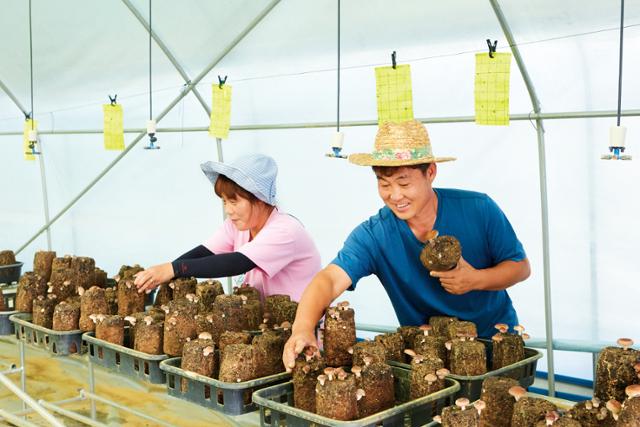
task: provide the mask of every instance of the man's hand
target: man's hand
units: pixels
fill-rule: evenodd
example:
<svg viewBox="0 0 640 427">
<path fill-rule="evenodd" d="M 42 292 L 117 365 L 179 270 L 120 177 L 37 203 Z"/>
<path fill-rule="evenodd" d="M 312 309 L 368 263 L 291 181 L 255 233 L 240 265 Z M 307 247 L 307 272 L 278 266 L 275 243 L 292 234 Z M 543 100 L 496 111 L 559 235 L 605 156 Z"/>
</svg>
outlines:
<svg viewBox="0 0 640 427">
<path fill-rule="evenodd" d="M 282 360 L 287 372 L 291 372 L 295 365 L 296 356 L 301 353 L 306 346 L 311 346 L 318 347 L 318 343 L 315 335 L 311 332 L 294 332 L 285 345 Z"/>
<path fill-rule="evenodd" d="M 139 293 L 145 292 L 148 294 L 155 288 L 161 284 L 170 280 L 175 276 L 171 262 L 158 265 L 154 266 L 140 272 L 135 275 L 134 283 L 138 289 Z"/>
<path fill-rule="evenodd" d="M 461 257 L 457 265 L 454 269 L 448 271 L 438 272 L 434 271 L 430 272 L 431 276 L 439 278 L 442 286 L 447 292 L 456 295 L 461 295 L 469 292 L 473 290 L 477 290 L 482 289 L 481 282 L 482 270 L 477 270 Z"/>
</svg>

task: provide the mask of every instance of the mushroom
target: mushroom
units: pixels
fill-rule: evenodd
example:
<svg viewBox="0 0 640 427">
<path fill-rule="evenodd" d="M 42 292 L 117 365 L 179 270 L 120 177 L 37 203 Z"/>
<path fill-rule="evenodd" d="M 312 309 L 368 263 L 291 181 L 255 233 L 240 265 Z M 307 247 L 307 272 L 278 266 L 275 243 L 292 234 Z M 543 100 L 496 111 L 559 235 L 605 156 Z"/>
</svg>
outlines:
<svg viewBox="0 0 640 427">
<path fill-rule="evenodd" d="M 433 229 L 426 233 L 425 238 L 426 243 L 432 246 L 435 244 L 435 239 L 438 237 L 439 233 L 437 230 Z"/>
<path fill-rule="evenodd" d="M 527 333 L 523 333 L 521 336 L 522 339 L 524 340 L 528 340 L 530 339 L 530 335 Z"/>
<path fill-rule="evenodd" d="M 356 376 L 354 377 L 359 378 L 361 377 L 362 367 L 357 365 L 353 365 L 351 369 L 351 372 Z"/>
<path fill-rule="evenodd" d="M 588 400 L 586 401 L 585 402 L 585 408 L 590 411 L 591 410 L 593 409 L 593 405 L 592 401 Z"/>
<path fill-rule="evenodd" d="M 441 368 L 436 371 L 436 375 L 439 379 L 443 380 L 446 376 L 450 374 L 450 372 L 448 369 L 444 368 Z"/>
<path fill-rule="evenodd" d="M 208 346 L 203 349 L 203 356 L 205 356 L 206 357 L 214 352 L 214 347 L 212 346 Z"/>
<path fill-rule="evenodd" d="M 422 355 L 418 354 L 412 359 L 412 363 L 417 364 L 418 364 L 422 363 L 425 359 L 426 358 Z"/>
<path fill-rule="evenodd" d="M 512 386 L 508 391 L 509 394 L 515 398 L 516 402 L 526 394 L 526 390 L 523 387 L 519 386 Z"/>
<path fill-rule="evenodd" d="M 617 421 L 622 408 L 622 405 L 617 400 L 613 399 L 610 400 L 606 402 L 605 408 L 612 412 L 611 413 L 615 421 L 616 420 Z"/>
<path fill-rule="evenodd" d="M 435 374 L 431 373 L 425 375 L 424 380 L 426 380 L 429 386 L 430 385 L 434 383 L 438 380 L 438 378 Z"/>
<path fill-rule="evenodd" d="M 199 340 L 200 339 L 212 340 L 212 336 L 211 333 L 207 332 L 201 332 L 198 336 Z"/>
<path fill-rule="evenodd" d="M 177 318 L 174 316 L 173 316 L 167 321 L 173 326 L 175 326 L 177 323 Z"/>
<path fill-rule="evenodd" d="M 350 304 L 348 301 L 341 301 L 343 302 L 339 302 L 337 305 L 338 310 L 344 311 L 348 309 Z"/>
<path fill-rule="evenodd" d="M 325 375 L 322 374 L 318 376 L 317 379 L 321 386 L 324 386 L 325 382 L 325 381 L 329 378 Z"/>
<path fill-rule="evenodd" d="M 431 330 L 432 332 L 432 326 L 427 324 L 423 325 L 422 325 L 418 328 L 422 331 L 425 336 L 428 336 L 430 332 Z"/>
<path fill-rule="evenodd" d="M 329 381 L 332 381 L 335 373 L 335 368 L 330 367 L 326 367 L 323 372 L 327 377 Z"/>
<path fill-rule="evenodd" d="M 631 399 L 640 396 L 640 384 L 634 384 L 630 385 L 625 388 L 625 392 L 629 399 Z"/>
<path fill-rule="evenodd" d="M 446 343 L 445 341 L 445 346 L 447 350 L 451 351 L 452 347 L 452 343 L 451 341 L 447 341 Z"/>
<path fill-rule="evenodd" d="M 494 326 L 500 333 L 507 333 L 508 331 L 508 325 L 504 323 L 499 323 Z"/>
<path fill-rule="evenodd" d="M 136 322 L 137 321 L 135 317 L 131 316 L 127 316 L 123 319 L 126 321 L 130 323 L 132 325 L 130 326 L 135 326 Z"/>
<path fill-rule="evenodd" d="M 356 392 L 356 398 L 358 402 L 362 397 L 366 396 L 366 394 L 364 390 L 362 389 L 357 389 Z"/>
<path fill-rule="evenodd" d="M 350 346 L 347 350 L 348 353 L 352 355 L 353 355 L 353 353 L 354 351 L 352 346 Z"/>
<path fill-rule="evenodd" d="M 186 294 L 185 297 L 189 302 L 194 303 L 192 302 L 197 302 L 197 299 L 195 294 L 189 293 L 190 294 Z"/>
<path fill-rule="evenodd" d="M 280 328 L 284 330 L 285 331 L 290 330 L 292 326 L 290 322 L 289 321 L 285 321 L 281 323 Z"/>
<path fill-rule="evenodd" d="M 605 420 L 607 417 L 609 412 L 608 411 L 606 407 L 602 406 L 596 415 L 596 419 L 600 421 Z"/>
<path fill-rule="evenodd" d="M 601 403 L 600 399 L 594 396 L 591 400 L 593 407 L 597 408 L 599 407 Z"/>
<path fill-rule="evenodd" d="M 84 294 L 85 290 L 82 286 L 79 286 L 77 289 L 78 295 L 82 296 Z"/>
<path fill-rule="evenodd" d="M 311 369 L 309 365 L 305 365 L 302 367 L 302 371 L 306 374 L 308 374 L 309 373 Z"/>
<path fill-rule="evenodd" d="M 432 417 L 432 420 L 440 424 L 442 424 L 442 420 L 440 415 L 437 415 Z"/>
<path fill-rule="evenodd" d="M 308 346 L 304 348 L 304 353 L 306 361 L 308 362 L 310 361 L 319 354 L 317 347 L 313 346 Z"/>
<path fill-rule="evenodd" d="M 56 294 L 50 293 L 52 294 L 47 295 L 47 298 L 50 300 L 55 300 L 57 298 Z"/>
<path fill-rule="evenodd" d="M 348 376 L 348 375 L 343 369 L 339 368 L 337 369 L 336 370 L 336 376 L 338 380 L 344 381 Z"/>
<path fill-rule="evenodd" d="M 246 305 L 247 301 L 248 301 L 248 297 L 245 295 L 240 295 L 240 296 L 242 300 L 242 304 L 245 305 Z"/>
<path fill-rule="evenodd" d="M 477 400 L 473 405 L 477 411 L 480 416 L 481 414 L 481 413 L 486 407 L 486 403 L 482 400 Z"/>
<path fill-rule="evenodd" d="M 363 356 L 363 361 L 365 364 L 365 366 L 369 366 L 373 361 L 373 358 L 369 356 L 365 356 L 364 358 Z"/>
<path fill-rule="evenodd" d="M 520 325 L 517 325 L 512 328 L 519 333 L 517 334 L 521 336 L 522 336 L 523 333 L 525 329 L 524 326 Z"/>
<path fill-rule="evenodd" d="M 468 398 L 464 397 L 462 397 L 457 399 L 456 398 L 455 405 L 459 407 L 463 412 L 468 405 L 469 407 L 470 402 Z"/>
<path fill-rule="evenodd" d="M 633 340 L 629 338 L 620 338 L 617 340 L 617 344 L 621 346 L 625 351 L 634 344 Z"/>
<path fill-rule="evenodd" d="M 174 282 L 170 282 L 168 286 L 172 289 L 175 289 L 175 284 Z"/>
<path fill-rule="evenodd" d="M 553 425 L 555 421 L 557 421 L 559 418 L 559 414 L 555 411 L 548 411 L 546 415 L 545 416 L 546 425 L 549 426 Z"/>
<path fill-rule="evenodd" d="M 405 349 L 404 352 L 406 354 L 413 358 L 415 358 L 417 354 L 416 354 L 414 350 L 410 349 Z"/>
<path fill-rule="evenodd" d="M 263 333 L 267 331 L 269 328 L 269 326 L 265 323 L 261 323 L 259 326 L 259 330 Z"/>
<path fill-rule="evenodd" d="M 170 312 L 168 305 L 161 305 L 160 309 L 161 308 L 166 314 L 169 314 L 169 310 Z"/>
<path fill-rule="evenodd" d="M 92 314 L 89 316 L 89 320 L 90 319 L 95 323 L 97 323 L 97 314 Z"/>
<path fill-rule="evenodd" d="M 497 342 L 499 342 L 503 341 L 503 337 L 499 334 L 501 333 L 498 333 L 493 336 L 492 337 L 492 341 Z"/>
</svg>

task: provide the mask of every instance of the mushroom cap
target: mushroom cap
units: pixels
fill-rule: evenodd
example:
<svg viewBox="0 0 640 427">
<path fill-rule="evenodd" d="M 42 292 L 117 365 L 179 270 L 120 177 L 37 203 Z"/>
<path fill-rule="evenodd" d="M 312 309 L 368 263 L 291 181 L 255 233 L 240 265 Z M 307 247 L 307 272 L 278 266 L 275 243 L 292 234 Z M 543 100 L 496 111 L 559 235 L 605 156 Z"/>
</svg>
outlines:
<svg viewBox="0 0 640 427">
<path fill-rule="evenodd" d="M 359 388 L 359 389 L 356 390 L 356 399 L 359 400 L 363 397 L 367 395 L 366 394 L 364 390 Z"/>
<path fill-rule="evenodd" d="M 326 375 L 322 374 L 317 377 L 317 381 L 323 386 L 328 377 Z"/>
<path fill-rule="evenodd" d="M 447 350 L 451 350 L 452 346 L 452 342 L 451 341 L 447 341 L 446 343 L 445 341 L 445 346 Z"/>
<path fill-rule="evenodd" d="M 600 406 L 601 402 L 602 401 L 598 398 L 594 396 L 591 400 L 593 406 L 597 408 L 598 407 Z"/>
<path fill-rule="evenodd" d="M 525 328 L 524 326 L 520 325 L 516 325 L 512 328 L 516 331 L 522 333 L 520 332 L 524 332 Z"/>
<path fill-rule="evenodd" d="M 474 402 L 473 406 L 480 412 L 486 408 L 486 403 L 482 400 L 478 400 Z"/>
<path fill-rule="evenodd" d="M 503 341 L 503 338 L 499 333 L 492 336 L 492 341 L 499 342 Z"/>
<path fill-rule="evenodd" d="M 152 316 L 151 316 L 148 315 L 144 317 L 143 320 L 147 325 L 147 326 L 154 322 L 152 321 L 154 320 Z"/>
<path fill-rule="evenodd" d="M 530 339 L 530 335 L 527 333 L 523 333 L 521 336 L 521 337 L 523 340 L 527 340 Z"/>
<path fill-rule="evenodd" d="M 351 372 L 357 376 L 355 377 L 359 377 L 362 371 L 362 367 L 357 365 L 353 365 L 351 369 Z"/>
<path fill-rule="evenodd" d="M 77 291 L 80 296 L 82 296 L 84 294 L 85 290 L 82 286 L 78 286 Z"/>
<path fill-rule="evenodd" d="M 617 344 L 621 346 L 622 347 L 629 347 L 633 345 L 634 343 L 635 342 L 631 339 L 622 337 L 617 340 Z"/>
<path fill-rule="evenodd" d="M 369 356 L 365 356 L 364 358 L 363 356 L 363 361 L 367 367 L 369 365 L 373 362 L 373 358 Z"/>
<path fill-rule="evenodd" d="M 498 323 L 496 324 L 495 324 L 494 328 L 498 329 L 501 332 L 507 332 L 508 330 L 508 325 L 504 323 Z"/>
<path fill-rule="evenodd" d="M 123 319 L 128 322 L 132 325 L 135 325 L 136 321 L 137 321 L 135 317 L 131 316 L 127 316 Z"/>
<path fill-rule="evenodd" d="M 203 349 L 203 354 L 205 357 L 214 352 L 214 347 L 212 346 L 208 346 Z"/>
<path fill-rule="evenodd" d="M 212 338 L 212 334 L 208 332 L 201 332 L 198 336 L 199 339 L 206 339 L 211 340 Z"/>
<path fill-rule="evenodd" d="M 607 401 L 605 405 L 606 408 L 614 414 L 618 414 L 621 410 L 622 406 L 617 400 L 613 399 Z"/>
<path fill-rule="evenodd" d="M 470 402 L 468 398 L 464 397 L 461 397 L 457 399 L 456 398 L 455 405 L 459 407 L 464 408 L 470 404 Z"/>
<path fill-rule="evenodd" d="M 426 375 L 425 374 L 424 380 L 425 380 L 430 384 L 438 380 L 438 378 L 435 374 L 431 373 L 430 373 Z"/>
<path fill-rule="evenodd" d="M 426 233 L 425 238 L 428 241 L 432 240 L 438 237 L 439 233 L 437 230 L 433 229 Z"/>
<path fill-rule="evenodd" d="M 625 390 L 626 395 L 630 398 L 634 398 L 640 396 L 640 384 L 633 384 L 626 387 Z"/>
<path fill-rule="evenodd" d="M 526 389 L 520 386 L 514 386 L 510 388 L 509 387 L 508 393 L 512 396 L 517 400 L 524 396 L 526 393 Z"/>
<path fill-rule="evenodd" d="M 331 367 L 326 367 L 323 372 L 324 372 L 324 374 L 329 376 L 334 374 L 335 372 L 335 368 Z"/>
<path fill-rule="evenodd" d="M 286 330 L 291 329 L 292 326 L 290 322 L 289 321 L 285 321 L 281 323 L 280 328 L 284 329 Z"/>
<path fill-rule="evenodd" d="M 441 368 L 436 371 L 436 375 L 441 379 L 450 374 L 450 372 L 448 369 L 444 368 Z"/>
<path fill-rule="evenodd" d="M 432 420 L 440 424 L 442 423 L 442 420 L 440 415 L 435 415 L 437 416 L 433 416 Z"/>
<path fill-rule="evenodd" d="M 417 353 L 413 350 L 411 349 L 405 349 L 404 352 L 406 354 L 412 357 L 412 358 L 416 357 Z"/>
</svg>

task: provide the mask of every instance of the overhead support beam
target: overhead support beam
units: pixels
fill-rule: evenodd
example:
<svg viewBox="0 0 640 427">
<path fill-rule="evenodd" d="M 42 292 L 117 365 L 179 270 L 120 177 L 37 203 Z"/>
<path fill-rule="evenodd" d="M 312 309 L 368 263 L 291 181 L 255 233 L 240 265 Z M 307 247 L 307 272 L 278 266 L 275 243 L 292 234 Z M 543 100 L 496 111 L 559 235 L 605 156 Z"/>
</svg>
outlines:
<svg viewBox="0 0 640 427">
<path fill-rule="evenodd" d="M 230 42 L 220 54 L 199 74 L 194 79 L 191 85 L 188 85 L 155 119 L 157 123 L 168 114 L 207 74 L 236 46 L 263 20 L 281 0 L 272 0 L 259 15 L 254 18 L 244 30 Z M 59 212 L 49 221 L 42 226 L 34 235 L 15 251 L 17 255 L 23 250 L 41 234 L 45 231 L 61 217 L 97 183 L 123 158 L 128 154 L 131 150 L 146 134 L 146 129 L 138 134 L 127 148 L 119 155 L 95 178 L 75 197 Z"/>
<path fill-rule="evenodd" d="M 562 120 L 567 119 L 590 119 L 616 117 L 617 112 L 609 110 L 601 111 L 583 111 L 548 113 L 514 114 L 510 115 L 510 121 Z M 335 128 L 335 121 L 330 122 L 289 123 L 277 124 L 236 125 L 230 127 L 230 131 L 280 130 L 285 129 Z M 475 122 L 475 116 L 452 116 L 447 117 L 415 118 L 421 122 L 427 124 L 470 123 Z M 83 130 L 66 130 L 40 131 L 39 135 L 76 135 L 103 134 L 103 129 L 85 129 Z M 194 127 L 180 127 L 158 128 L 158 133 L 206 132 L 210 130 L 208 126 L 196 126 Z M 341 122 L 341 127 L 355 127 L 378 126 L 378 120 L 362 120 Z M 622 117 L 640 117 L 640 110 L 626 110 L 621 112 Z M 124 129 L 124 133 L 139 133 L 145 131 L 144 127 Z M 0 132 L 0 136 L 9 136 L 22 135 L 22 132 Z"/>
<path fill-rule="evenodd" d="M 537 141 L 539 161 L 539 177 L 541 210 L 543 258 L 545 320 L 548 379 L 548 390 L 549 396 L 555 396 L 555 390 L 553 340 L 551 290 L 548 208 L 547 184 L 546 169 L 546 152 L 543 122 L 541 118 L 536 118 Z M 510 47 L 529 94 L 535 115 L 540 113 L 540 103 L 532 80 L 528 72 L 508 22 L 497 0 L 489 0 L 492 7 Z"/>
</svg>

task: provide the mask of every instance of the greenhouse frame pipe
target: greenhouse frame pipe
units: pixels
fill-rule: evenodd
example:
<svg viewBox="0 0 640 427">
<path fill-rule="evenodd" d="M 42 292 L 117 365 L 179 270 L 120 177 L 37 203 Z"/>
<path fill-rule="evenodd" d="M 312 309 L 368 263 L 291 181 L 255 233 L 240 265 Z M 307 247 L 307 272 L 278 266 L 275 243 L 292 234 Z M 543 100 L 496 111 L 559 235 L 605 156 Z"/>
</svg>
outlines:
<svg viewBox="0 0 640 427">
<path fill-rule="evenodd" d="M 249 24 L 219 55 L 195 78 L 191 85 L 187 86 L 156 118 L 157 123 L 179 103 L 220 61 L 256 27 L 281 0 L 272 0 Z M 126 149 L 119 155 L 95 178 L 57 214 L 48 222 L 39 229 L 28 241 L 14 252 L 18 254 L 61 217 L 65 213 L 99 181 L 146 135 L 146 129 L 139 134 Z"/>
<path fill-rule="evenodd" d="M 581 111 L 546 113 L 516 114 L 510 115 L 510 121 L 556 120 L 573 119 L 592 119 L 616 117 L 616 111 L 606 110 L 598 111 Z M 230 131 L 280 130 L 295 129 L 335 128 L 335 121 L 330 122 L 319 122 L 297 123 L 267 124 L 241 125 L 230 126 Z M 416 118 L 420 123 L 429 124 L 475 123 L 475 116 L 450 116 L 448 117 L 438 117 Z M 39 135 L 75 135 L 102 134 L 104 129 L 85 129 L 83 130 L 66 130 L 40 131 Z M 174 128 L 176 127 L 158 128 L 158 133 L 205 132 L 209 132 L 209 127 L 201 126 Z M 341 121 L 341 127 L 355 127 L 378 126 L 378 120 Z M 640 109 L 622 110 L 621 116 L 628 117 L 639 117 Z M 126 128 L 123 133 L 139 133 L 147 130 L 143 128 Z M 22 135 L 22 132 L 0 132 L 0 136 L 11 136 Z"/>
<path fill-rule="evenodd" d="M 26 118 L 29 114 L 19 101 L 15 96 L 4 83 L 0 78 L 0 89 L 7 94 L 7 95 L 20 110 Z"/>
<path fill-rule="evenodd" d="M 131 408 L 123 405 L 82 389 L 81 388 L 80 393 L 81 397 L 85 397 L 90 399 L 113 407 L 120 410 L 134 415 L 138 417 L 152 422 L 157 424 L 169 427 L 173 427 L 174 425 Z"/>
<path fill-rule="evenodd" d="M 95 427 L 107 427 L 107 424 L 97 421 L 70 410 L 65 409 L 55 404 L 40 400 L 39 402 L 43 407 L 66 417 L 90 426 Z"/>
<path fill-rule="evenodd" d="M 9 379 L 4 375 L 0 373 L 0 382 L 17 396 L 25 403 L 35 410 L 39 415 L 52 425 L 58 427 L 63 427 L 64 425 L 59 420 L 54 417 L 25 392 L 18 387 Z"/>
<path fill-rule="evenodd" d="M 538 147 L 541 211 L 543 255 L 545 318 L 548 377 L 548 393 L 551 398 L 555 396 L 553 340 L 551 293 L 550 262 L 548 207 L 546 168 L 546 154 L 543 121 L 537 117 L 536 122 L 536 128 Z M 533 82 L 527 70 L 506 18 L 497 0 L 489 0 L 512 52 L 526 86 L 535 113 L 540 113 L 540 105 Z"/>
<path fill-rule="evenodd" d="M 4 419 L 4 420 L 8 421 L 14 425 L 20 427 L 38 427 L 37 425 L 29 421 L 23 419 L 5 410 L 0 409 L 0 420 Z"/>
</svg>

